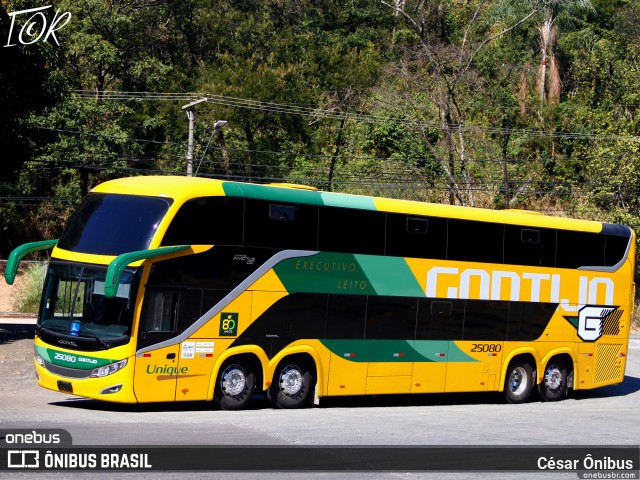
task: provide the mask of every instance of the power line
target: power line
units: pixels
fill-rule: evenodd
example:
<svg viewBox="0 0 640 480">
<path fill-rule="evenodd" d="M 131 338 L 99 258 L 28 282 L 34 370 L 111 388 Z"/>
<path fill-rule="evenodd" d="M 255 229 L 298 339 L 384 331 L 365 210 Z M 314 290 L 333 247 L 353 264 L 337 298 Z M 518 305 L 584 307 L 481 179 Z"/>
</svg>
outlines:
<svg viewBox="0 0 640 480">
<path fill-rule="evenodd" d="M 209 103 L 226 107 L 247 109 L 273 113 L 280 113 L 298 115 L 323 119 L 342 120 L 345 116 L 351 120 L 364 123 L 393 123 L 405 126 L 451 132 L 462 132 L 481 131 L 492 134 L 550 138 L 627 141 L 636 142 L 640 141 L 640 136 L 568 132 L 546 132 L 541 130 L 527 129 L 518 129 L 491 127 L 471 124 L 453 124 L 449 126 L 444 126 L 438 123 L 395 117 L 382 117 L 362 112 L 347 112 L 337 109 L 325 109 L 308 105 L 268 102 L 250 99 L 203 93 L 155 92 L 105 91 L 100 94 L 100 100 L 121 101 L 187 101 L 200 97 L 206 97 Z M 95 100 L 97 95 L 95 91 L 83 90 L 73 91 L 79 98 Z"/>
<path fill-rule="evenodd" d="M 424 162 L 440 162 L 436 157 L 384 157 L 353 155 L 346 155 L 318 154 L 298 152 L 289 152 L 265 150 L 245 149 L 227 147 L 226 150 L 233 153 L 259 154 L 277 156 L 309 158 L 358 160 L 367 161 L 375 161 Z M 622 160 L 629 157 L 622 155 L 607 155 L 602 156 L 554 157 L 550 158 L 540 157 L 522 159 L 516 158 L 499 159 L 493 158 L 471 158 L 464 161 L 468 164 L 477 163 L 497 163 L 502 164 L 506 161 L 510 165 L 525 164 L 536 162 L 580 162 L 603 159 Z M 34 129 L 74 135 L 113 139 L 121 141 L 158 144 L 186 148 L 186 143 L 130 137 L 124 137 L 99 133 L 39 126 L 31 126 Z M 169 154 L 169 156 L 181 160 L 182 156 Z M 213 146 L 210 150 L 219 151 L 223 148 Z M 461 159 L 452 159 L 456 163 L 462 163 Z M 118 155 L 115 153 L 109 152 L 104 155 Z M 197 144 L 201 149 L 203 144 Z M 90 155 L 97 155 L 91 151 Z"/>
</svg>

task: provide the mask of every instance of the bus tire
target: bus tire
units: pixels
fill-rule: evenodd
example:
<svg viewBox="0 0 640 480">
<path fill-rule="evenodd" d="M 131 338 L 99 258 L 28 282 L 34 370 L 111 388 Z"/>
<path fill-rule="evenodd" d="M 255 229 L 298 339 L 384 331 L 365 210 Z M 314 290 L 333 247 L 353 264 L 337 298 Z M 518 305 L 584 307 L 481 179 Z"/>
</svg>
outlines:
<svg viewBox="0 0 640 480">
<path fill-rule="evenodd" d="M 545 368 L 543 381 L 538 385 L 540 398 L 544 401 L 556 401 L 561 399 L 567 394 L 567 367 L 565 362 L 560 359 L 552 359 Z"/>
<path fill-rule="evenodd" d="M 508 403 L 515 404 L 524 403 L 529 397 L 535 383 L 533 369 L 530 364 L 525 361 L 516 361 L 510 363 L 506 373 L 504 389 L 505 397 Z"/>
<path fill-rule="evenodd" d="M 214 393 L 214 401 L 217 406 L 223 410 L 239 410 L 245 408 L 248 404 L 254 392 L 256 383 L 256 376 L 251 364 L 247 362 L 237 361 L 232 359 L 225 362 L 220 369 Z"/>
<path fill-rule="evenodd" d="M 309 363 L 306 359 L 299 357 L 288 359 L 284 359 L 277 367 L 274 375 L 272 384 L 267 391 L 267 397 L 276 407 L 290 409 L 297 408 L 301 408 L 309 404 L 313 401 L 314 389 L 314 375 Z"/>
</svg>

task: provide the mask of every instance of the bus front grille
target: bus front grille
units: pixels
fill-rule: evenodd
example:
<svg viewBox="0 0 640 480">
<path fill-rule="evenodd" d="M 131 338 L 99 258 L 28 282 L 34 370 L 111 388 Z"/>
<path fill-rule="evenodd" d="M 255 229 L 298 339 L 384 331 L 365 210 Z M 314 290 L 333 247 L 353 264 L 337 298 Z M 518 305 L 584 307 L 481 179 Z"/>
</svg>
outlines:
<svg viewBox="0 0 640 480">
<path fill-rule="evenodd" d="M 63 377 L 72 378 L 88 378 L 91 374 L 92 370 L 86 370 L 69 368 L 56 365 L 49 362 L 45 361 L 45 368 L 52 373 Z"/>
</svg>

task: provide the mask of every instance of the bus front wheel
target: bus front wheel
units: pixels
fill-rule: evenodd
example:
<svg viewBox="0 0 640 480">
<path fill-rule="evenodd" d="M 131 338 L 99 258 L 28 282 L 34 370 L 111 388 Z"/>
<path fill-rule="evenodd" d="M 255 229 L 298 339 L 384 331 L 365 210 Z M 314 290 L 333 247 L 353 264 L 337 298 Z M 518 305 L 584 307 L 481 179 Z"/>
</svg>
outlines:
<svg viewBox="0 0 640 480">
<path fill-rule="evenodd" d="M 506 375 L 504 391 L 507 402 L 514 404 L 524 403 L 528 398 L 534 385 L 534 379 L 533 370 L 530 364 L 526 362 L 515 361 L 510 364 Z"/>
<path fill-rule="evenodd" d="M 543 381 L 539 385 L 539 392 L 540 398 L 544 401 L 555 401 L 559 400 L 567 394 L 567 368 L 565 363 L 561 360 L 556 360 L 552 359 L 547 365 L 545 369 Z"/>
<path fill-rule="evenodd" d="M 267 397 L 277 408 L 300 408 L 305 406 L 313 401 L 314 389 L 314 377 L 313 372 L 307 360 L 300 358 L 292 358 L 291 360 L 285 359 L 279 364 L 275 372 L 272 384 L 267 391 Z"/>
<path fill-rule="evenodd" d="M 255 374 L 250 364 L 246 362 L 236 362 L 232 360 L 224 363 L 221 368 L 216 384 L 214 399 L 215 404 L 224 410 L 240 410 L 247 406 L 254 392 L 256 381 Z"/>
</svg>

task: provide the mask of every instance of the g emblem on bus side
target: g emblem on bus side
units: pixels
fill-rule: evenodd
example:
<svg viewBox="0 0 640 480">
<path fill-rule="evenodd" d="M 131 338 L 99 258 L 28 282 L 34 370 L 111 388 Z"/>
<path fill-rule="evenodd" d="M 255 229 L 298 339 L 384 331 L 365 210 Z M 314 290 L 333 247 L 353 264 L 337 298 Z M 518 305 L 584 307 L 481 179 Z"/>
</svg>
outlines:
<svg viewBox="0 0 640 480">
<path fill-rule="evenodd" d="M 220 325 L 219 336 L 236 336 L 237 334 L 238 320 L 239 314 L 237 313 L 222 312 L 220 316 Z"/>
<path fill-rule="evenodd" d="M 592 342 L 597 340 L 603 335 L 603 322 L 608 316 L 616 310 L 616 307 L 609 307 L 587 306 L 579 311 L 577 330 L 578 336 L 584 341 Z"/>
</svg>

